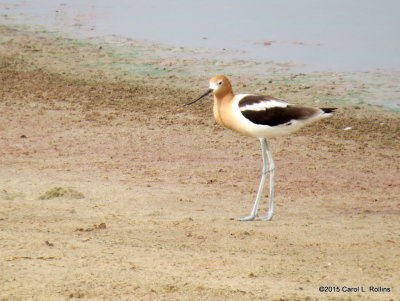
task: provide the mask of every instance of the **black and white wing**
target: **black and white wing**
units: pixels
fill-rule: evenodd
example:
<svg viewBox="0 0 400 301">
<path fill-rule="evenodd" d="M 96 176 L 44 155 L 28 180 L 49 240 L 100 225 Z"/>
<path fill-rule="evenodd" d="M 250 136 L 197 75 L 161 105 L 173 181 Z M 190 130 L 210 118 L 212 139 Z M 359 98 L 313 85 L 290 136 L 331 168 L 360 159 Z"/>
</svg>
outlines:
<svg viewBox="0 0 400 301">
<path fill-rule="evenodd" d="M 309 119 L 313 119 L 319 115 L 325 114 L 323 110 L 316 108 L 305 107 L 297 105 L 293 105 L 281 100 L 269 96 L 245 95 L 238 101 L 239 108 L 243 116 L 254 124 L 272 126 L 270 127 L 290 125 L 295 121 L 301 121 L 305 122 Z"/>
</svg>

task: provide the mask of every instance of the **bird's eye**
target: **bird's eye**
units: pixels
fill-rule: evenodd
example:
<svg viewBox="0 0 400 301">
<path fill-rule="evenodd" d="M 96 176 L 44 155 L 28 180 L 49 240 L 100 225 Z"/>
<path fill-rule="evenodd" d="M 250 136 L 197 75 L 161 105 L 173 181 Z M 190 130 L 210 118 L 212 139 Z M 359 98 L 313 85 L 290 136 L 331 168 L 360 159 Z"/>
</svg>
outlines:
<svg viewBox="0 0 400 301">
<path fill-rule="evenodd" d="M 222 81 L 220 81 L 222 80 L 218 81 L 218 85 L 222 85 Z"/>
</svg>

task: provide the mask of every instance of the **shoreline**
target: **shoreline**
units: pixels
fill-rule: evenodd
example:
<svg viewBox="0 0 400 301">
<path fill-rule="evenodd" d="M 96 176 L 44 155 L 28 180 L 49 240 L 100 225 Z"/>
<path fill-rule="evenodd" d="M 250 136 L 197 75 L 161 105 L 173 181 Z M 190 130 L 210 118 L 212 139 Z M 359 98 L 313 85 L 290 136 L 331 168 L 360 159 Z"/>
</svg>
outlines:
<svg viewBox="0 0 400 301">
<path fill-rule="evenodd" d="M 191 2 L 181 6 L 178 0 L 166 6 L 152 3 L 144 4 L 140 1 L 124 2 L 111 6 L 105 1 L 96 1 L 96 3 L 87 3 L 55 1 L 43 1 L 39 10 L 33 3 L 25 2 L 10 3 L 8 0 L 0 2 L 4 12 L 3 18 L 13 23 L 39 24 L 78 36 L 93 37 L 113 35 L 175 45 L 171 48 L 192 47 L 226 49 L 213 56 L 234 57 L 247 60 L 252 58 L 264 61 L 308 63 L 323 70 L 339 71 L 368 70 L 385 66 L 387 68 L 400 67 L 396 50 L 400 45 L 393 41 L 398 22 L 393 13 L 398 5 L 392 0 L 385 6 L 386 14 L 382 15 L 379 24 L 370 20 L 377 18 L 374 10 L 379 9 L 378 4 L 367 4 L 362 6 L 350 5 L 342 16 L 342 20 L 338 25 L 333 17 L 344 8 L 336 3 L 331 6 L 310 7 L 305 0 L 287 8 L 284 4 L 258 3 L 253 6 L 253 18 L 257 15 L 260 23 L 249 32 L 244 33 L 238 22 L 232 22 L 231 18 L 240 17 L 245 24 L 252 23 L 250 15 L 240 15 L 250 7 L 231 5 L 225 1 L 226 11 L 216 17 L 214 9 L 208 12 L 210 19 L 220 18 L 221 25 L 226 31 L 223 38 L 205 22 L 202 26 L 204 6 L 198 6 Z M 358 39 L 351 34 L 354 29 L 354 18 L 359 19 L 363 26 L 358 27 Z M 273 6 L 275 13 L 266 18 L 259 13 Z M 153 22 L 142 27 L 145 22 L 143 16 L 154 16 Z M 308 21 L 302 18 L 309 13 L 316 8 L 318 13 L 309 17 Z M 317 28 L 308 22 L 315 16 L 323 19 L 315 20 Z M 282 22 L 278 15 L 290 16 L 288 22 Z M 194 20 L 198 18 L 197 22 L 187 22 L 188 15 Z M 171 16 L 178 11 L 182 12 L 176 15 L 172 22 Z M 323 30 L 324 25 L 336 31 Z M 225 22 L 231 22 L 231 26 L 227 29 Z M 180 31 L 179 35 L 167 34 Z M 292 22 L 297 22 L 297 26 L 291 26 Z M 178 54 L 182 56 L 186 51 L 182 51 Z M 368 28 L 375 28 L 371 32 Z M 365 18 L 370 14 L 370 18 Z"/>
<path fill-rule="evenodd" d="M 223 73 L 238 78 L 247 90 L 274 95 L 286 90 L 281 88 L 286 84 L 289 89 L 294 86 L 298 86 L 297 91 L 315 86 L 321 87 L 325 89 L 329 86 L 333 91 L 325 91 L 326 95 L 321 95 L 316 91 L 313 96 L 314 100 L 318 102 L 322 99 L 333 104 L 337 102 L 352 105 L 371 105 L 383 108 L 396 113 L 400 113 L 400 71 L 392 70 L 350 71 L 313 71 L 297 70 L 296 64 L 288 63 L 262 62 L 254 60 L 243 60 L 223 58 L 226 51 L 217 52 L 213 50 L 201 49 L 185 49 L 181 47 L 173 47 L 114 36 L 101 38 L 68 37 L 68 35 L 55 31 L 50 31 L 44 27 L 38 26 L 29 27 L 30 26 L 12 26 L 7 28 L 27 36 L 38 37 L 54 42 L 48 42 L 48 52 L 56 51 L 58 41 L 62 41 L 60 45 L 67 54 L 69 48 L 87 53 L 85 58 L 87 61 L 85 66 L 80 66 L 80 72 L 86 72 L 89 67 L 92 73 L 88 75 L 93 78 L 93 72 L 110 73 L 119 78 L 129 80 L 136 77 L 147 76 L 153 79 L 167 79 L 175 85 L 179 85 L 179 79 L 186 78 L 190 80 L 207 80 L 213 74 Z M 303 100 L 295 96 L 291 101 L 295 103 Z M 88 59 L 92 54 L 96 59 Z"/>
</svg>

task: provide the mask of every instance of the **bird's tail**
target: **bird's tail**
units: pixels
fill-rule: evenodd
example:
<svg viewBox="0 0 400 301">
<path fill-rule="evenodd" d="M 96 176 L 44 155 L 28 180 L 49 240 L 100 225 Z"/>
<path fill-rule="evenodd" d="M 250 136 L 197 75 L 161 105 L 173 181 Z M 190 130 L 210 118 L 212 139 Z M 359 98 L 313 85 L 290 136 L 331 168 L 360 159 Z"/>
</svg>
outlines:
<svg viewBox="0 0 400 301">
<path fill-rule="evenodd" d="M 338 109 L 336 108 L 320 108 L 320 111 L 319 118 L 326 118 L 332 116 L 332 114 Z"/>
<path fill-rule="evenodd" d="M 322 108 L 320 109 L 324 112 L 324 116 L 326 113 L 326 115 L 330 115 L 338 109 L 336 108 Z"/>
</svg>

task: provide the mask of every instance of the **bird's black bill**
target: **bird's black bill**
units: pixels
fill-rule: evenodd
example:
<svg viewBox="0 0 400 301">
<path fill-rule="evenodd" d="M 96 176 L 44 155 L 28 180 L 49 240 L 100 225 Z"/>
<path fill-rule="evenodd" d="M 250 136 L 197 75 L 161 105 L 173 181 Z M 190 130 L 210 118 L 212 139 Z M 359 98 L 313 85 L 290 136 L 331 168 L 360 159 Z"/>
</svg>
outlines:
<svg viewBox="0 0 400 301">
<path fill-rule="evenodd" d="M 209 89 L 209 90 L 199 97 L 193 101 L 186 104 L 183 106 L 187 106 L 193 104 L 198 101 L 204 97 L 208 95 L 212 92 L 213 92 L 213 89 Z"/>
</svg>

